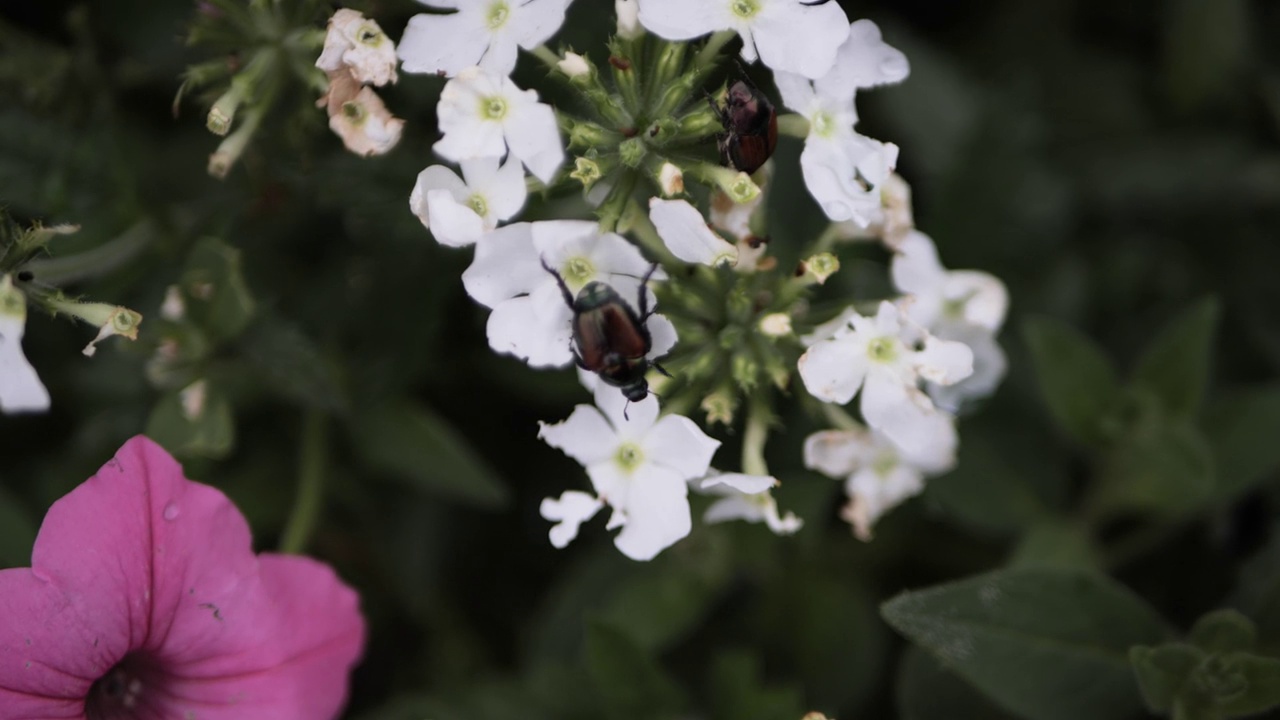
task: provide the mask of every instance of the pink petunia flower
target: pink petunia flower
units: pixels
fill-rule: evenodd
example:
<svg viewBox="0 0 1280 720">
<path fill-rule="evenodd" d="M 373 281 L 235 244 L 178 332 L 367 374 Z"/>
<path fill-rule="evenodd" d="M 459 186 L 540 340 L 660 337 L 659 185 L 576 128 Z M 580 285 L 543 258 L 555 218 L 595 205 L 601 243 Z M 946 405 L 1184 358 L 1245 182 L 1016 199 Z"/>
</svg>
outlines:
<svg viewBox="0 0 1280 720">
<path fill-rule="evenodd" d="M 349 672 L 361 654 L 365 630 L 356 595 L 327 566 L 307 558 L 274 554 L 253 555 L 246 519 L 219 490 L 185 479 L 177 462 L 151 440 L 135 436 L 96 475 L 51 506 L 35 542 L 31 568 L 0 570 L 0 720 L 59 719 L 102 720 L 327 720 L 336 716 L 346 701 Z"/>
</svg>

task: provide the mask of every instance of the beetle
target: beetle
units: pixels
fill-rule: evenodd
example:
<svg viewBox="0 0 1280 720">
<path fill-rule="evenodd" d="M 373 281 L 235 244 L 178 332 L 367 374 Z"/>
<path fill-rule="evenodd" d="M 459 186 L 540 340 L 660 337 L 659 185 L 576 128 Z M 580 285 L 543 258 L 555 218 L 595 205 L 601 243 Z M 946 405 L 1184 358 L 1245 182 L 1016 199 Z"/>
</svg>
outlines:
<svg viewBox="0 0 1280 720">
<path fill-rule="evenodd" d="M 605 383 L 620 389 L 629 402 L 641 402 L 650 392 L 645 376 L 650 365 L 670 378 L 666 370 L 646 357 L 652 348 L 652 338 L 645 323 L 654 312 L 649 309 L 645 287 L 659 265 L 653 264 L 643 277 L 639 288 L 638 313 L 608 284 L 598 281 L 589 282 L 579 292 L 575 298 L 561 275 L 548 265 L 544 259 L 541 266 L 555 278 L 563 297 L 573 314 L 571 351 L 578 367 L 597 374 Z"/>
<path fill-rule="evenodd" d="M 777 144 L 777 113 L 771 101 L 746 79 L 736 81 L 728 90 L 723 108 L 712 97 L 708 100 L 726 132 L 718 136 L 718 146 L 725 163 L 734 169 L 751 174 L 764 164 L 774 152 Z"/>
</svg>

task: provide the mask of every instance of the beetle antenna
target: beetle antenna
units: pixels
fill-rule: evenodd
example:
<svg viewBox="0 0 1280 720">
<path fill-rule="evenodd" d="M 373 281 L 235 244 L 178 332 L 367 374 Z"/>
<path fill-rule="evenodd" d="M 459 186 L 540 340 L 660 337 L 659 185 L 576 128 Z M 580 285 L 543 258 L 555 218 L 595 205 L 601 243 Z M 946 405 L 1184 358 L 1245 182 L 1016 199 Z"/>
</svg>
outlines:
<svg viewBox="0 0 1280 720">
<path fill-rule="evenodd" d="M 629 421 L 628 410 L 631 400 L 630 401 L 629 397 L 624 405 L 624 411 L 623 413 L 624 417 L 624 421 Z"/>
<path fill-rule="evenodd" d="M 572 309 L 574 305 L 573 297 L 562 276 L 556 271 L 548 265 L 544 257 L 540 256 L 540 263 L 544 270 L 545 270 L 555 278 L 566 304 Z"/>
<path fill-rule="evenodd" d="M 639 296 L 638 300 L 639 318 L 642 323 L 653 313 L 648 307 L 648 296 L 647 285 L 652 276 L 656 271 L 659 266 L 655 261 L 649 268 L 645 275 L 641 278 L 638 292 Z"/>
</svg>

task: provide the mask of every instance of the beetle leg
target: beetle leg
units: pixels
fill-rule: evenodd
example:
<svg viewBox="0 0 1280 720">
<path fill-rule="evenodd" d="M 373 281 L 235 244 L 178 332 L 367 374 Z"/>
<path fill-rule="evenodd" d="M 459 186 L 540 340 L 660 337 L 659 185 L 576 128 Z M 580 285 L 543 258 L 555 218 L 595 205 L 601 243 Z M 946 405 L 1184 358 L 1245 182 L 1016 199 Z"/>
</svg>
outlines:
<svg viewBox="0 0 1280 720">
<path fill-rule="evenodd" d="M 541 267 L 555 278 L 566 304 L 573 310 L 574 304 L 573 297 L 568 288 L 562 276 L 547 264 L 544 258 L 540 257 Z"/>
<path fill-rule="evenodd" d="M 664 368 L 656 362 L 650 360 L 650 365 L 660 372 L 663 375 L 669 378 L 673 378 L 673 376 Z"/>
<path fill-rule="evenodd" d="M 642 278 L 640 283 L 639 290 L 638 306 L 639 314 L 639 322 L 644 323 L 654 312 L 648 308 L 647 284 L 659 266 L 658 263 L 653 263 Z"/>
</svg>

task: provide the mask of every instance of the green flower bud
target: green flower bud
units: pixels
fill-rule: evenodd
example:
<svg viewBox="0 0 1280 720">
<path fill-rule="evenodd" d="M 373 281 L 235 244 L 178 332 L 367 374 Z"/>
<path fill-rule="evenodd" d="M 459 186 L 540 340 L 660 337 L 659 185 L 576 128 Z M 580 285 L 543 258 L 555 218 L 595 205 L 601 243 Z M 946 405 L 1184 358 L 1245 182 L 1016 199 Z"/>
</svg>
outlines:
<svg viewBox="0 0 1280 720">
<path fill-rule="evenodd" d="M 828 278 L 840 269 L 839 259 L 831 253 L 821 253 L 807 258 L 804 262 L 805 273 L 813 277 L 819 284 L 823 284 Z"/>
<path fill-rule="evenodd" d="M 640 138 L 634 137 L 624 141 L 618 146 L 620 158 L 623 165 L 632 168 L 639 168 L 647 152 L 643 142 Z"/>
</svg>

